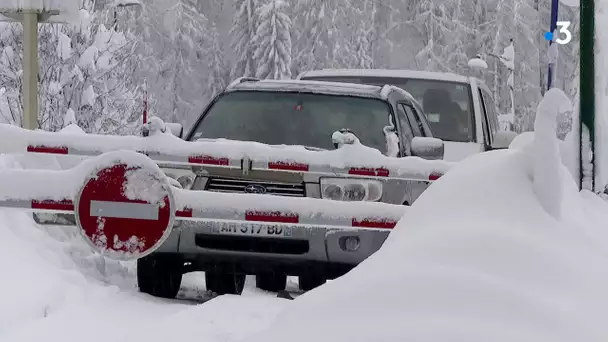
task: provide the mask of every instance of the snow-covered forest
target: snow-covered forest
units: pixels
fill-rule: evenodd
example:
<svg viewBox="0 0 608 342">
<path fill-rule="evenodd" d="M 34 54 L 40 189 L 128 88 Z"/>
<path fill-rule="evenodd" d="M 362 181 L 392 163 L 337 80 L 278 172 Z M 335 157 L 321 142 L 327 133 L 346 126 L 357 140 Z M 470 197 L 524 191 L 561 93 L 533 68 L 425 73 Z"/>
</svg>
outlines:
<svg viewBox="0 0 608 342">
<path fill-rule="evenodd" d="M 508 71 L 500 61 L 487 55 L 500 55 L 512 37 L 515 43 L 515 79 L 516 127 L 519 131 L 532 129 L 535 109 L 546 86 L 546 42 L 543 36 L 549 25 L 550 0 L 141 0 L 142 6 L 116 7 L 114 0 L 83 0 L 79 24 L 43 24 L 39 26 L 40 47 L 40 125 L 45 130 L 57 130 L 74 120 L 87 132 L 131 134 L 139 129 L 143 107 L 144 90 L 147 84 L 150 114 L 189 126 L 214 95 L 236 77 L 290 78 L 305 70 L 321 68 L 398 68 L 453 72 L 483 77 L 493 91 L 501 114 L 510 112 L 510 100 L 506 83 Z M 0 121 L 19 124 L 21 113 L 21 24 L 0 23 Z M 559 19 L 572 21 L 573 41 L 560 47 L 557 85 L 575 100 L 577 96 L 578 14 L 562 5 Z M 483 74 L 468 67 L 467 61 L 479 53 L 485 54 L 489 67 Z"/>
</svg>

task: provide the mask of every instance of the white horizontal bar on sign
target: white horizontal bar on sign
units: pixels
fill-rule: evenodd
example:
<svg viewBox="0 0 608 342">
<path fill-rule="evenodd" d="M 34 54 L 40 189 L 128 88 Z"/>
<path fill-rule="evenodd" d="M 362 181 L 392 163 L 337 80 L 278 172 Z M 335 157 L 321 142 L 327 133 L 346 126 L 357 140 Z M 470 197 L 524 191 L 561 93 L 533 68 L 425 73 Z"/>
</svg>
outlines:
<svg viewBox="0 0 608 342">
<path fill-rule="evenodd" d="M 99 217 L 133 219 L 150 220 L 158 220 L 159 214 L 159 206 L 156 204 L 134 203 L 130 202 L 121 202 L 99 201 L 92 200 L 90 207 L 90 216 Z"/>
</svg>

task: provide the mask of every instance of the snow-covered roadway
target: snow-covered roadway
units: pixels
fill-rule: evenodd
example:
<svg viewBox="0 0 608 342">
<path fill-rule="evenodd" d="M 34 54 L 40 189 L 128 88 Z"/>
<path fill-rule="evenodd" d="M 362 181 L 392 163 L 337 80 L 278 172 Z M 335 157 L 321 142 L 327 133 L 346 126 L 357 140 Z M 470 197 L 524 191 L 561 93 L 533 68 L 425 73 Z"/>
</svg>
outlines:
<svg viewBox="0 0 608 342">
<path fill-rule="evenodd" d="M 179 300 L 163 300 L 140 293 L 136 289 L 133 263 L 120 263 L 92 254 L 73 227 L 39 227 L 26 213 L 0 210 L 0 269 L 3 275 L 0 285 L 0 341 L 23 342 L 28 341 L 63 342 L 87 340 L 91 342 L 128 341 L 165 341 L 169 338 L 175 338 L 195 336 L 205 341 L 234 341 L 267 327 L 274 318 L 290 301 L 276 298 L 276 294 L 257 290 L 250 278 L 242 296 L 224 296 L 213 298 L 204 289 L 204 279 L 199 272 L 185 275 Z"/>
</svg>

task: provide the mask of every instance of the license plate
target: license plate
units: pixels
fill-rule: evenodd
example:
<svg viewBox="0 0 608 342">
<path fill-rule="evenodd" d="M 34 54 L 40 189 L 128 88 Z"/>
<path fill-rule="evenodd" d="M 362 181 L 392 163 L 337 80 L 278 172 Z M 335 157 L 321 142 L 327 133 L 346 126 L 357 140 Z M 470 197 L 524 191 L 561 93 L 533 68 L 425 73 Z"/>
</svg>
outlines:
<svg viewBox="0 0 608 342">
<path fill-rule="evenodd" d="M 292 236 L 292 227 L 280 225 L 271 225 L 249 224 L 222 222 L 207 222 L 205 225 L 206 230 L 214 234 L 238 235 L 243 236 L 255 236 L 278 237 L 288 237 Z"/>
</svg>

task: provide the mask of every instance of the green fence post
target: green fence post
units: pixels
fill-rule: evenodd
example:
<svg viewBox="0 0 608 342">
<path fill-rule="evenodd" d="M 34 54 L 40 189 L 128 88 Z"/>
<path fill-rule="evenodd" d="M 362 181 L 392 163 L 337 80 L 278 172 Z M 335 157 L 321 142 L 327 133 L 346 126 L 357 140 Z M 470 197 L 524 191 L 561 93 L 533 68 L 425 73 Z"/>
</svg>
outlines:
<svg viewBox="0 0 608 342">
<path fill-rule="evenodd" d="M 594 0 L 580 0 L 580 87 L 579 128 L 580 145 L 579 164 L 580 186 L 582 190 L 585 185 L 585 180 L 583 169 L 585 162 L 585 146 L 590 143 L 591 152 L 594 153 L 595 137 L 595 89 L 594 52 Z M 591 160 L 592 168 L 590 178 L 590 190 L 595 192 L 595 155 Z M 590 141 L 584 141 L 584 126 L 588 129 Z"/>
</svg>

